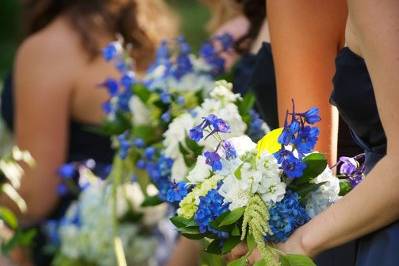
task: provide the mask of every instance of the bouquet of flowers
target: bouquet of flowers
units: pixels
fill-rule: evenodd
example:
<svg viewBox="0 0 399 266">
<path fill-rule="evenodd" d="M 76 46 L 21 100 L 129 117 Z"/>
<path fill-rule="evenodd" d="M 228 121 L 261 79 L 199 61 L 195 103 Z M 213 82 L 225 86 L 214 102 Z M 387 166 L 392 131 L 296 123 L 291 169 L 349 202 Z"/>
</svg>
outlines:
<svg viewBox="0 0 399 266">
<path fill-rule="evenodd" d="M 201 122 L 190 130 L 190 138 L 196 142 L 205 144 L 206 149 L 197 159 L 194 167 L 187 175 L 185 179 L 175 184 L 174 189 L 169 191 L 169 197 L 178 204 L 177 214 L 170 220 L 182 234 L 191 239 L 205 239 L 209 241 L 206 251 L 217 254 L 227 253 L 241 241 L 246 241 L 250 250 L 247 255 L 231 263 L 231 265 L 246 265 L 246 259 L 255 248 L 259 249 L 263 259 L 256 265 L 314 265 L 311 259 L 303 256 L 284 254 L 274 248 L 274 244 L 285 241 L 296 229 L 339 199 L 340 195 L 340 181 L 327 166 L 327 162 L 324 156 L 314 150 L 319 134 L 319 129 L 313 125 L 320 120 L 318 108 L 313 108 L 304 113 L 288 112 L 284 128 L 274 130 L 265 135 L 256 145 L 247 135 L 229 137 L 226 133 L 235 132 L 236 123 L 230 124 L 213 113 L 203 117 Z M 348 172 L 354 177 L 361 167 L 353 161 L 344 160 L 341 169 L 348 169 L 341 175 L 343 179 Z M 351 183 L 344 179 L 345 191 Z"/>
<path fill-rule="evenodd" d="M 59 171 L 63 179 L 62 190 L 65 194 L 64 188 L 68 188 L 73 191 L 80 191 L 78 199 L 71 204 L 61 221 L 50 221 L 46 226 L 52 243 L 58 250 L 54 262 L 55 266 L 78 265 L 108 266 L 113 265 L 155 265 L 166 258 L 163 242 L 172 240 L 166 238 L 174 236 L 163 235 L 166 220 L 162 221 L 167 210 L 166 205 L 143 208 L 144 195 L 138 183 L 123 183 L 116 187 L 107 181 L 95 176 L 92 170 L 95 164 L 91 159 L 84 163 L 72 163 L 62 166 Z M 157 188 L 149 186 L 146 193 L 150 195 L 157 193 Z M 74 186 L 77 177 L 79 186 Z"/>
<path fill-rule="evenodd" d="M 20 187 L 23 173 L 23 169 L 20 164 L 25 163 L 31 167 L 34 167 L 34 161 L 29 152 L 25 151 L 21 151 L 18 147 L 13 147 L 11 153 L 1 158 L 0 159 L 0 194 L 4 193 L 6 195 L 14 202 L 21 212 L 25 212 L 27 208 L 25 201 L 22 198 L 17 191 Z M 23 231 L 18 228 L 18 220 L 12 211 L 5 206 L 0 206 L 0 239 L 1 253 L 8 253 L 11 249 L 17 245 L 28 245 L 36 233 L 33 231 Z"/>
</svg>

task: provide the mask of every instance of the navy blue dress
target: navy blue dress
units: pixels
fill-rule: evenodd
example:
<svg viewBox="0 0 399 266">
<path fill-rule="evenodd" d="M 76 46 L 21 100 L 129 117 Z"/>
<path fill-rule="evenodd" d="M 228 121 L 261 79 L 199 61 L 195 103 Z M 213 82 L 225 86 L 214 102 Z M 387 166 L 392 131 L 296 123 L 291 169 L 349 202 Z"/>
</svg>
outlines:
<svg viewBox="0 0 399 266">
<path fill-rule="evenodd" d="M 342 116 L 349 125 L 358 144 L 365 150 L 366 156 L 366 168 L 368 172 L 377 164 L 379 160 L 385 156 L 386 152 L 387 142 L 383 127 L 381 123 L 374 94 L 372 83 L 364 60 L 347 48 L 344 48 L 336 60 L 336 74 L 334 78 L 334 90 L 331 97 L 331 102 L 336 105 Z M 355 261 L 355 266 L 395 266 L 399 265 L 399 222 L 394 223 L 382 229 L 372 233 L 358 240 Z"/>
<path fill-rule="evenodd" d="M 87 129 L 93 125 L 87 125 L 74 121 L 70 121 L 69 136 L 69 141 L 67 158 L 67 162 L 76 162 L 89 159 L 94 159 L 96 162 L 96 167 L 93 171 L 100 176 L 104 176 L 108 168 L 107 166 L 111 164 L 114 153 L 111 147 L 111 142 L 109 137 L 98 135 Z M 14 108 L 13 85 L 12 77 L 9 76 L 5 79 L 3 91 L 1 97 L 1 115 L 5 121 L 8 128 L 13 132 L 14 126 Z M 46 236 L 39 224 L 34 228 L 38 230 L 37 238 L 34 238 L 32 252 L 33 258 L 35 265 L 42 266 L 50 266 L 52 258 L 45 250 L 47 242 Z M 65 215 L 65 213 L 70 204 L 75 198 L 69 195 L 65 195 L 59 200 L 59 204 L 54 209 L 47 218 L 51 220 L 57 220 Z"/>
</svg>

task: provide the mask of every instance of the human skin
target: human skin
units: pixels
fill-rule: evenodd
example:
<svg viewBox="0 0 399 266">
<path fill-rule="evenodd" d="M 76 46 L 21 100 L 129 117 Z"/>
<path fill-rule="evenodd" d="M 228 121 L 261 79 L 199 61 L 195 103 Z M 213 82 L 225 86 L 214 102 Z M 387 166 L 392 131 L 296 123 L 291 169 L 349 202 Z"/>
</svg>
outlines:
<svg viewBox="0 0 399 266">
<path fill-rule="evenodd" d="M 399 99 L 399 91 L 397 87 L 399 83 L 399 78 L 397 74 L 399 69 L 399 47 L 395 44 L 399 43 L 399 2 L 394 0 L 384 0 L 376 2 L 371 0 L 348 0 L 349 17 L 348 22 L 349 28 L 347 38 L 349 47 L 364 58 L 370 74 L 373 85 L 380 117 L 387 137 L 387 154 L 367 176 L 365 180 L 349 193 L 335 204 L 300 228 L 284 243 L 278 246 L 283 252 L 314 256 L 325 250 L 329 249 L 370 233 L 399 219 L 399 195 L 396 188 L 399 178 L 397 163 L 399 159 L 399 142 L 397 135 L 399 128 L 399 116 L 397 110 Z M 233 253 L 232 257 L 242 256 L 246 250 L 244 246 L 240 246 Z M 253 264 L 260 256 L 256 251 L 249 261 Z"/>
</svg>

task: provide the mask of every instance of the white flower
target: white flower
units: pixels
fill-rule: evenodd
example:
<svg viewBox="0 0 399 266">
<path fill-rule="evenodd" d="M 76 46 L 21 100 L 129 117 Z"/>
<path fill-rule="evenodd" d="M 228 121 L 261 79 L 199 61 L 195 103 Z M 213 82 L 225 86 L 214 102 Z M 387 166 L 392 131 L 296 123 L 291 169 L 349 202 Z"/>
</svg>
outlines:
<svg viewBox="0 0 399 266">
<path fill-rule="evenodd" d="M 230 138 L 228 140 L 236 150 L 238 156 L 241 156 L 248 152 L 254 151 L 256 148 L 256 144 L 246 135 L 242 135 L 242 136 Z"/>
<path fill-rule="evenodd" d="M 210 176 L 211 172 L 211 167 L 207 164 L 206 163 L 206 159 L 204 156 L 200 155 L 199 157 L 198 155 L 197 161 L 194 167 L 189 173 L 187 177 L 187 178 L 191 183 L 195 184 L 203 182 L 206 179 Z"/>
<path fill-rule="evenodd" d="M 133 118 L 133 123 L 137 125 L 145 125 L 150 123 L 150 112 L 143 102 L 142 102 L 140 98 L 136 96 L 132 96 L 130 100 L 129 101 L 129 108 L 132 114 Z"/>
<path fill-rule="evenodd" d="M 210 92 L 210 96 L 215 99 L 219 100 L 225 103 L 231 102 L 235 102 L 237 100 L 241 98 L 239 94 L 234 94 L 232 91 L 233 87 L 232 83 L 230 83 L 224 80 L 220 80 L 215 82 L 215 86 L 213 90 Z"/>
<path fill-rule="evenodd" d="M 230 203 L 229 208 L 231 210 L 238 208 L 243 207 L 247 205 L 251 196 L 250 190 L 251 186 L 250 180 L 247 180 L 243 178 L 237 179 L 233 174 L 224 179 L 222 184 L 218 192 L 224 197 L 224 203 Z"/>
<path fill-rule="evenodd" d="M 174 160 L 173 165 L 171 171 L 171 177 L 172 181 L 179 182 L 185 179 L 188 169 L 185 163 L 183 156 L 179 156 Z"/>
<path fill-rule="evenodd" d="M 186 113 L 175 118 L 169 125 L 168 129 L 163 135 L 164 139 L 163 141 L 163 145 L 165 148 L 164 154 L 169 157 L 173 159 L 177 159 L 181 154 L 179 148 L 179 143 L 184 143 L 186 137 L 188 137 L 188 133 L 191 128 L 195 126 L 195 122 L 193 117 L 190 114 Z"/>
<path fill-rule="evenodd" d="M 339 179 L 334 175 L 329 167 L 325 167 L 327 168 L 314 180 L 314 183 L 318 184 L 323 182 L 327 182 L 320 186 L 316 191 L 312 192 L 310 198 L 306 204 L 306 210 L 310 217 L 313 217 L 320 213 L 326 209 L 332 204 L 340 198 L 339 195 L 340 188 L 339 183 Z"/>
</svg>

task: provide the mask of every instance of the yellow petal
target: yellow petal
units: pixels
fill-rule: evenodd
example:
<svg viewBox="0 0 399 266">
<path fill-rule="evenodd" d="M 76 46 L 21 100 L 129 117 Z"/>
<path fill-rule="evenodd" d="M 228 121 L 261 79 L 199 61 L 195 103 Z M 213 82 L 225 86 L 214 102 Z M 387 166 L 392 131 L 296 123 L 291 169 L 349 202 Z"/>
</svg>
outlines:
<svg viewBox="0 0 399 266">
<path fill-rule="evenodd" d="M 283 130 L 283 128 L 278 128 L 276 129 L 271 131 L 264 136 L 257 144 L 258 157 L 259 156 L 260 156 L 262 152 L 266 151 L 271 154 L 275 153 L 276 152 L 281 149 L 281 145 L 278 141 L 278 139 L 281 134 Z"/>
</svg>

